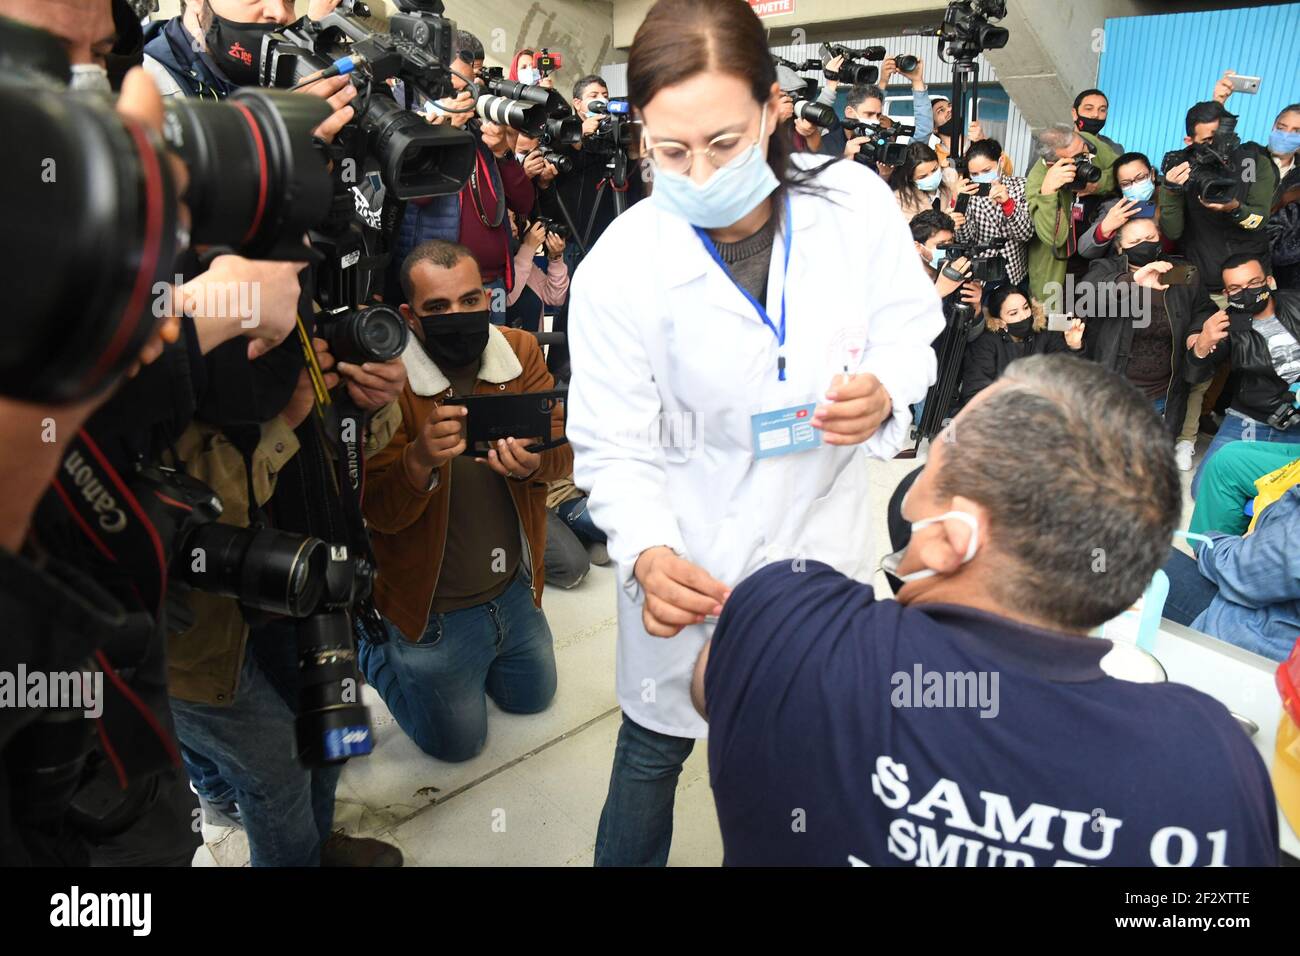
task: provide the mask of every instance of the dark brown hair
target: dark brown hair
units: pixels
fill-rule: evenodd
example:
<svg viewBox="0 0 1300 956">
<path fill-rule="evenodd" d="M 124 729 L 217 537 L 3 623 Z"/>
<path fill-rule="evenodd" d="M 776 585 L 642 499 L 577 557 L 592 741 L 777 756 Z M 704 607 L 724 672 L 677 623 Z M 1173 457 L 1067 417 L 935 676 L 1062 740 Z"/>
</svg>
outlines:
<svg viewBox="0 0 1300 956">
<path fill-rule="evenodd" d="M 684 81 L 700 73 L 712 70 L 737 76 L 748 83 L 754 100 L 765 108 L 777 77 L 764 26 L 745 0 L 658 0 L 637 30 L 628 58 L 627 83 L 630 104 L 640 111 L 661 89 Z M 790 124 L 778 123 L 768 146 L 768 162 L 781 185 L 773 197 L 779 200 L 788 188 L 820 191 L 809 181 L 835 159 L 805 171 L 791 167 L 790 159 L 793 149 Z"/>
</svg>

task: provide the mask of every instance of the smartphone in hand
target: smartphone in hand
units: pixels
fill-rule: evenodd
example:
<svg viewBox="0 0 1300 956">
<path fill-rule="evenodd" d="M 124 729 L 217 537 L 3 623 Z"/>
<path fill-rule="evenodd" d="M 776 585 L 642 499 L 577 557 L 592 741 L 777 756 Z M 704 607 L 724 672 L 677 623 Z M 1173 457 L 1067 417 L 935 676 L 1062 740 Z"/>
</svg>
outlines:
<svg viewBox="0 0 1300 956">
<path fill-rule="evenodd" d="M 1047 329 L 1054 332 L 1068 332 L 1075 318 L 1074 313 L 1049 313 Z"/>
</svg>

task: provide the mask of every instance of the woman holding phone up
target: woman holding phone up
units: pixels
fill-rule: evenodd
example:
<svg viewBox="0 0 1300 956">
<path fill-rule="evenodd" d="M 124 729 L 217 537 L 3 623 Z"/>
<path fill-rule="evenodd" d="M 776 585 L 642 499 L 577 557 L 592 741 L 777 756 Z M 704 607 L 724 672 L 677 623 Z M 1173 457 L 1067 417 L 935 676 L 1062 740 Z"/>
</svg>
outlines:
<svg viewBox="0 0 1300 956">
<path fill-rule="evenodd" d="M 589 492 L 591 517 L 605 533 L 620 579 L 617 689 L 624 716 L 596 846 L 596 865 L 664 865 L 669 853 L 676 781 L 696 739 L 706 736 L 707 726 L 692 707 L 688 686 L 696 658 L 733 586 L 760 566 L 779 560 L 817 559 L 863 581 L 871 576 L 869 460 L 894 456 L 908 436 L 909 405 L 920 401 L 936 375 L 932 342 L 943 327 L 940 303 L 915 254 L 907 226 L 883 181 L 859 164 L 791 153 L 788 128 L 779 123 L 781 92 L 761 22 L 743 0 L 658 0 L 637 32 L 628 62 L 629 99 L 637 112 L 654 181 L 652 197 L 613 221 L 575 275 L 570 310 L 573 375 L 568 405 L 568 434 L 575 450 L 575 483 Z"/>
</svg>

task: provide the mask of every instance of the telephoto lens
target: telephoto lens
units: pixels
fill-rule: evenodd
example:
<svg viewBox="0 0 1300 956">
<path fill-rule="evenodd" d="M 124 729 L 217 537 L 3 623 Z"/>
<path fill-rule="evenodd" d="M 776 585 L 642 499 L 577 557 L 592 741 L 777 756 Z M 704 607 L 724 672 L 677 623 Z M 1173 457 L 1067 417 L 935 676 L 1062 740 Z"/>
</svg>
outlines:
<svg viewBox="0 0 1300 956">
<path fill-rule="evenodd" d="M 794 100 L 794 116 L 798 119 L 802 119 L 824 129 L 832 129 L 838 126 L 838 118 L 834 109 L 826 105 L 803 99 Z"/>
<path fill-rule="evenodd" d="M 368 755 L 374 747 L 367 709 L 360 701 L 360 682 L 349 610 L 370 594 L 374 571 L 366 561 L 350 558 L 346 547 L 330 546 L 325 576 L 326 586 L 320 609 L 297 624 L 298 677 L 298 702 L 295 728 L 299 761 L 310 767 L 341 763 L 353 756 Z"/>
<path fill-rule="evenodd" d="M 325 586 L 324 575 L 328 559 L 328 546 L 319 539 L 268 528 L 243 528 L 213 523 L 197 527 L 177 548 L 177 561 L 174 568 L 190 586 L 205 592 L 230 597 L 249 607 L 277 614 L 300 617 L 310 614 L 320 602 Z"/>
<path fill-rule="evenodd" d="M 0 195 L 7 221 L 0 244 L 7 282 L 7 307 L 11 315 L 0 338 L 0 394 L 17 400 L 57 405 L 86 400 L 114 385 L 133 364 L 160 321 L 153 307 L 160 286 L 172 281 L 174 258 L 185 247 L 176 184 L 160 143 L 147 129 L 124 119 L 104 102 L 65 91 L 54 77 L 69 74 L 67 56 L 52 35 L 0 18 L 0 112 L 12 137 L 0 155 Z"/>
<path fill-rule="evenodd" d="M 282 260 L 305 260 L 311 255 L 302 237 L 329 214 L 333 188 L 325 153 L 314 144 L 313 130 L 330 115 L 329 105 L 319 98 L 258 89 L 241 89 L 220 104 L 176 99 L 169 104 L 163 135 L 188 166 L 190 179 L 186 199 L 192 214 L 191 240 L 198 245 L 228 246 L 249 257 Z"/>
<path fill-rule="evenodd" d="M 548 119 L 547 108 L 540 104 L 531 104 L 521 100 L 513 100 L 506 97 L 486 94 L 477 97 L 475 105 L 478 116 L 486 121 L 505 126 L 531 136 L 540 136 L 545 129 Z"/>
<path fill-rule="evenodd" d="M 907 54 L 904 54 L 895 56 L 895 64 L 899 71 L 903 73 L 909 73 L 915 70 L 918 63 L 918 59 L 915 55 Z"/>
<path fill-rule="evenodd" d="M 377 305 L 357 309 L 343 308 L 330 313 L 320 313 L 317 317 L 318 332 L 329 344 L 329 351 L 336 361 L 360 365 L 368 362 L 383 363 L 398 358 L 406 348 L 409 340 L 409 328 L 399 313 L 387 306 Z"/>
</svg>

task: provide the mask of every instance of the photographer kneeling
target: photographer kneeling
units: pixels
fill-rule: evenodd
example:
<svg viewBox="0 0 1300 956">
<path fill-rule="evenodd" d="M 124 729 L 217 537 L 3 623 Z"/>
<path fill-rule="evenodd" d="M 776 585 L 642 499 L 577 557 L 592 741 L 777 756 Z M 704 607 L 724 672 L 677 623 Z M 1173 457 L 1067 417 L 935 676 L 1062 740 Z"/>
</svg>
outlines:
<svg viewBox="0 0 1300 956">
<path fill-rule="evenodd" d="M 362 634 L 358 657 L 367 681 L 378 691 L 402 728 L 427 754 L 446 761 L 464 761 L 483 751 L 487 733 L 486 693 L 507 713 L 536 713 L 548 707 L 557 686 L 552 635 L 541 607 L 547 518 L 547 483 L 571 473 L 574 455 L 568 444 L 538 453 L 526 450 L 528 439 L 559 437 L 563 427 L 562 408 L 553 411 L 551 436 L 520 435 L 499 441 L 482 460 L 466 456 L 467 407 L 447 399 L 550 391 L 555 386 L 536 340 L 529 332 L 489 325 L 486 292 L 473 254 L 461 245 L 437 241 L 418 246 L 403 263 L 402 278 L 408 302 L 401 311 L 414 334 L 403 356 L 409 377 L 400 399 L 403 424 L 372 464 L 365 509 L 381 571 L 374 596 L 385 621 L 386 634 Z"/>
<path fill-rule="evenodd" d="M 1127 650 L 1088 633 L 1132 605 L 1164 561 L 1182 503 L 1171 447 L 1148 403 L 1122 380 L 1091 363 L 1038 355 L 1015 363 L 955 418 L 907 495 L 902 510 L 912 525 L 907 547 L 882 562 L 904 582 L 895 601 L 878 600 L 872 588 L 817 562 L 771 563 L 735 587 L 695 668 L 692 697 L 709 722 L 709 765 L 727 865 L 1277 865 L 1279 824 L 1268 770 L 1227 709 L 1206 695 L 1178 683 L 1138 684 L 1111 675 Z M 1217 837 L 1173 848 L 1161 837 L 1174 825 Z M 1095 573 L 1099 548 L 1112 573 Z M 791 807 L 810 825 L 790 826 Z"/>
</svg>

